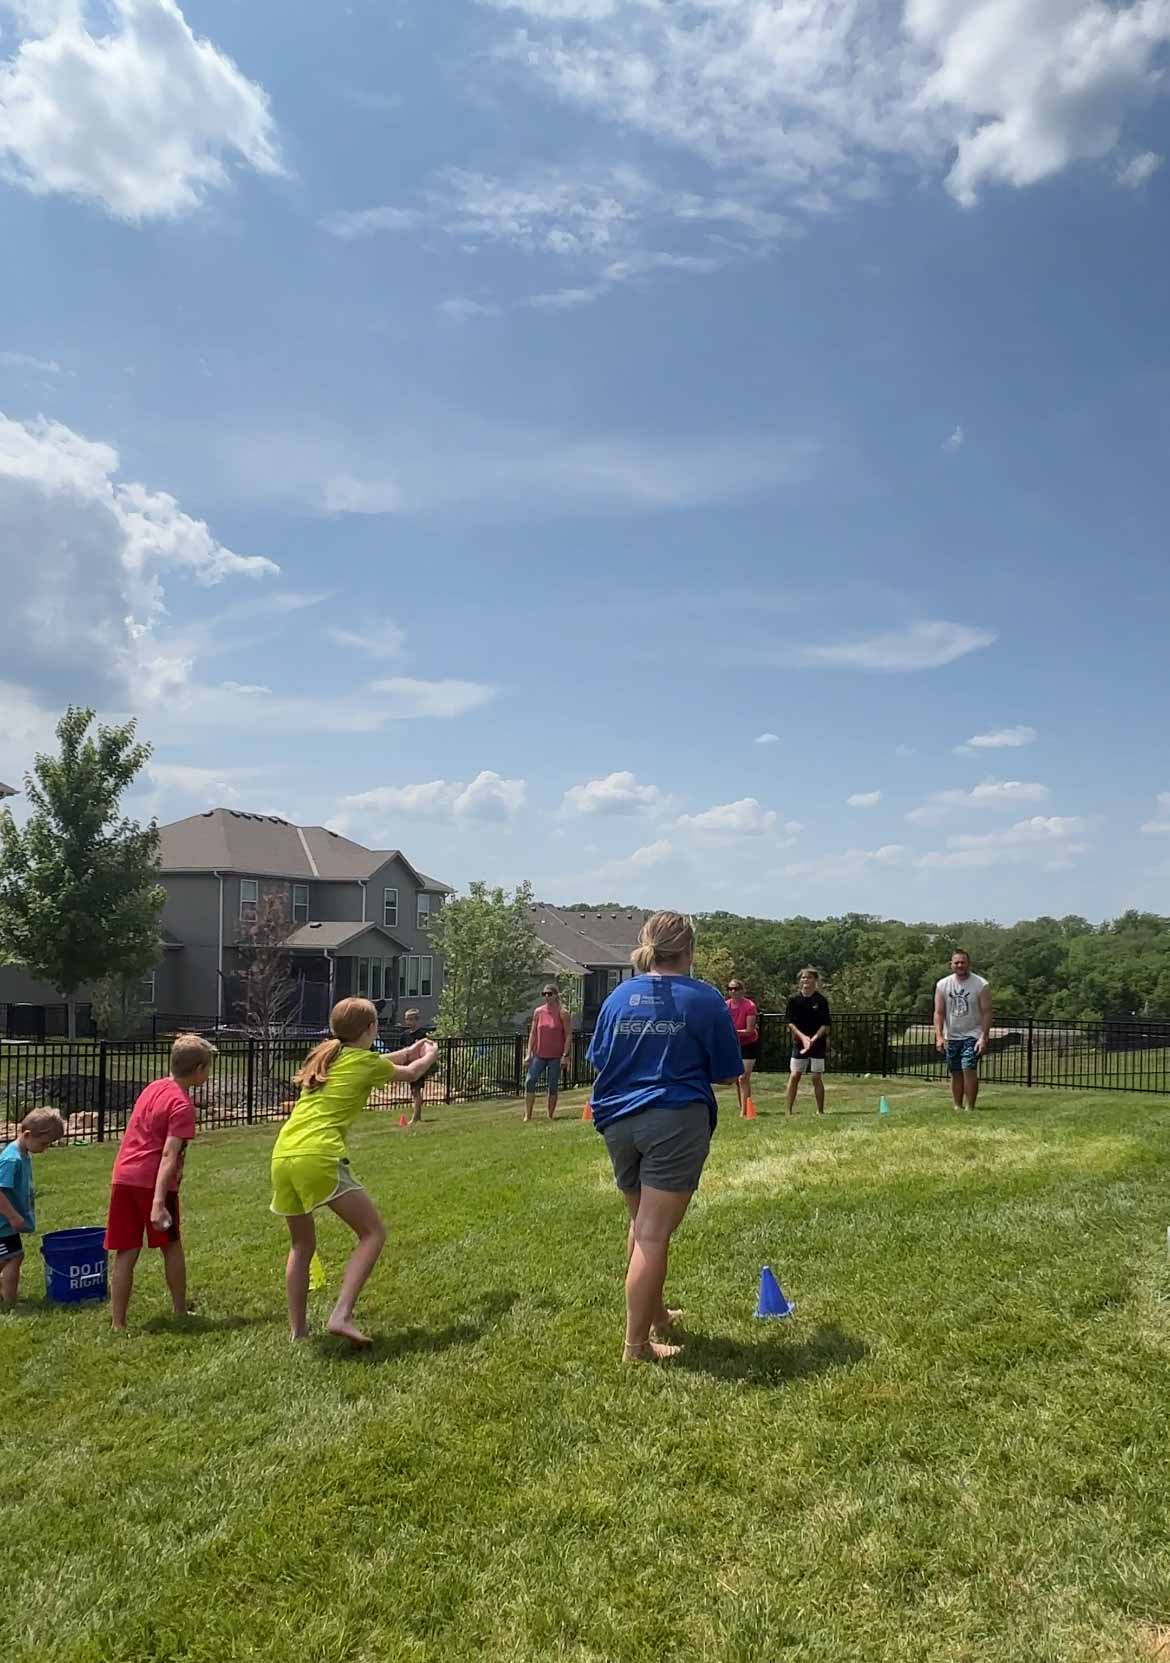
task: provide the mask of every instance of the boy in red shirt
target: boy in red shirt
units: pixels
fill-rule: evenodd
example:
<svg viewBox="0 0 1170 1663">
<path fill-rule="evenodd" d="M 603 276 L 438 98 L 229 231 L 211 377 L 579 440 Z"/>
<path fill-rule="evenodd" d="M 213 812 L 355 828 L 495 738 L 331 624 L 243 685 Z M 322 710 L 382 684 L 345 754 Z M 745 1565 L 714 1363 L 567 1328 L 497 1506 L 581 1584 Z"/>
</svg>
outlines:
<svg viewBox="0 0 1170 1663">
<path fill-rule="evenodd" d="M 178 1187 L 181 1180 L 186 1146 L 196 1136 L 196 1116 L 189 1092 L 207 1082 L 217 1051 L 202 1035 L 179 1035 L 172 1045 L 170 1075 L 147 1086 L 136 1100 L 113 1168 L 111 1196 L 104 1247 L 116 1253 L 111 1289 L 113 1330 L 124 1331 L 135 1271 L 145 1232 L 147 1244 L 162 1251 L 165 1276 L 176 1316 L 187 1314 L 186 1269 L 180 1231 Z"/>
</svg>

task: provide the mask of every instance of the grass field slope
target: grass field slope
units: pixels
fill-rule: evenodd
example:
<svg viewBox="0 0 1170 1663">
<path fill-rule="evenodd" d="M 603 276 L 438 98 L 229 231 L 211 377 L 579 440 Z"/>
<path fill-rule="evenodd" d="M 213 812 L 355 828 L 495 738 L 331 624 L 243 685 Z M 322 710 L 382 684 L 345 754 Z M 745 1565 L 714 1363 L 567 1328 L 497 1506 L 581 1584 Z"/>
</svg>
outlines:
<svg viewBox="0 0 1170 1663">
<path fill-rule="evenodd" d="M 128 1339 L 110 1335 L 106 1308 L 46 1309 L 35 1254 L 24 1273 L 28 1305 L 0 1322 L 6 1432 L 0 1477 L 5 1543 L 0 1648 L 4 1663 L 707 1663 L 1123 1663 L 1170 1654 L 1170 1520 L 1165 1500 L 1170 1366 L 1170 1101 L 988 1090 L 977 1115 L 956 1116 L 939 1087 L 832 1079 L 829 1116 L 784 1119 L 777 1088 L 761 1081 L 754 1125 L 725 1110 L 702 1189 L 677 1240 L 669 1294 L 686 1308 L 689 1343 L 672 1367 L 621 1367 L 623 1217 L 599 1139 L 569 1098 L 561 1120 L 521 1126 L 518 1105 L 451 1108 L 406 1133 L 387 1115 L 366 1116 L 353 1139 L 353 1164 L 387 1213 L 392 1239 L 360 1310 L 378 1340 L 370 1354 L 351 1357 L 326 1340 L 290 1347 L 282 1308 L 282 1227 L 266 1210 L 271 1127 L 207 1135 L 189 1153 L 185 1212 L 196 1317 L 167 1319 L 157 1263 L 142 1263 Z M 113 1148 L 54 1150 L 39 1163 L 42 1228 L 101 1222 Z M 785 1323 L 752 1320 L 761 1265 L 771 1265 L 798 1311 Z M 346 1234 L 332 1219 L 322 1227 L 322 1253 L 335 1286 Z"/>
</svg>

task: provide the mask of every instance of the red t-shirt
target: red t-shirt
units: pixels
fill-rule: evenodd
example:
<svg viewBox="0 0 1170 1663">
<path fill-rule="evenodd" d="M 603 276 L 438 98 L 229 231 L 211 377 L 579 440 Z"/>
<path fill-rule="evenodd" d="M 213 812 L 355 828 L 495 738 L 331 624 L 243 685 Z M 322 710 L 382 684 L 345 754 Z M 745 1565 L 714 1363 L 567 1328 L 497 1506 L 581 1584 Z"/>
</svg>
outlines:
<svg viewBox="0 0 1170 1663">
<path fill-rule="evenodd" d="M 728 1010 L 732 1018 L 737 1037 L 741 1045 L 754 1042 L 759 1039 L 758 1022 L 755 1032 L 748 1032 L 748 1018 L 758 1017 L 758 1008 L 754 1001 L 745 997 L 737 1003 L 730 999 L 726 1001 Z"/>
<path fill-rule="evenodd" d="M 138 1097 L 123 1137 L 112 1175 L 113 1183 L 153 1189 L 156 1182 L 166 1139 L 174 1137 L 189 1141 L 197 1135 L 195 1109 L 186 1091 L 171 1077 L 150 1083 Z M 183 1158 L 181 1154 L 174 1182 L 176 1190 L 182 1177 Z"/>
</svg>

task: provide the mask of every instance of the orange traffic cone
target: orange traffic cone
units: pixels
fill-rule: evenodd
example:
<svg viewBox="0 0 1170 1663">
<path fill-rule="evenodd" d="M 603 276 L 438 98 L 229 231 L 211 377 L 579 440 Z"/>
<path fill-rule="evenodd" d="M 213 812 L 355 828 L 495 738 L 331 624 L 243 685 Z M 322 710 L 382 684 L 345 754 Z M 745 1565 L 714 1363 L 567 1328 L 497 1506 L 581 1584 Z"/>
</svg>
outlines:
<svg viewBox="0 0 1170 1663">
<path fill-rule="evenodd" d="M 400 1128 L 404 1128 L 408 1126 L 408 1122 L 405 1115 L 401 1113 L 398 1125 Z"/>
<path fill-rule="evenodd" d="M 584 1105 L 581 1118 L 583 1122 L 592 1122 L 593 1118 L 591 1099 L 587 1099 Z"/>
<path fill-rule="evenodd" d="M 752 1098 L 749 1096 L 746 1101 L 744 1117 L 750 1120 L 755 1120 L 757 1117 L 757 1112 Z"/>
</svg>

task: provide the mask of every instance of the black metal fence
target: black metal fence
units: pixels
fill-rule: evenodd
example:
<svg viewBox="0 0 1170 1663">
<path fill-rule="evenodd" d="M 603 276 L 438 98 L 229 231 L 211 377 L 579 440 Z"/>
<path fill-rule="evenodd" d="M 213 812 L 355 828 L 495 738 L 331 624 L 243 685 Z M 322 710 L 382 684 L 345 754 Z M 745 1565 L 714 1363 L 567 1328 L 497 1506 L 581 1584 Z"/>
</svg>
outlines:
<svg viewBox="0 0 1170 1663">
<path fill-rule="evenodd" d="M 148 1082 L 168 1073 L 169 1040 L 0 1042 L 0 1135 L 6 1142 L 23 1116 L 33 1107 L 54 1106 L 67 1119 L 66 1141 L 79 1144 L 119 1140 L 138 1095 Z M 202 1128 L 217 1129 L 283 1119 L 290 1113 L 298 1093 L 293 1078 L 310 1048 L 303 1035 L 266 1040 L 234 1036 L 221 1032 L 215 1037 L 219 1055 L 210 1081 L 194 1095 Z M 439 1041 L 439 1058 L 422 1085 L 424 1102 L 448 1104 L 516 1097 L 522 1088 L 524 1041 L 516 1035 L 482 1038 L 455 1038 Z M 408 1082 L 397 1080 L 372 1093 L 370 1108 L 399 1114 L 410 1110 L 411 1094 Z"/>
<path fill-rule="evenodd" d="M 56 1106 L 68 1121 L 67 1142 L 84 1143 L 119 1139 L 140 1090 L 168 1070 L 169 1038 L 154 1039 L 127 1041 L 19 1038 L 0 1043 L 0 1136 L 11 1137 L 19 1120 L 34 1106 Z M 1170 1023 L 1127 1019 L 1066 1023 L 997 1017 L 981 1072 L 988 1084 L 1170 1094 Z M 277 1120 L 289 1114 L 297 1093 L 292 1079 L 319 1031 L 264 1040 L 221 1029 L 214 1035 L 220 1054 L 211 1080 L 197 1095 L 202 1126 L 212 1129 Z M 827 1067 L 833 1073 L 942 1080 L 946 1066 L 935 1045 L 932 1019 L 877 1013 L 839 1015 L 832 1024 Z M 423 1085 L 424 1100 L 449 1104 L 515 1098 L 524 1090 L 525 1038 L 513 1035 L 441 1039 L 437 1063 Z M 786 1072 L 791 1048 L 783 1015 L 762 1013 L 760 1072 Z M 591 1035 L 577 1032 L 564 1086 L 589 1086 L 595 1075 L 586 1057 Z M 410 1087 L 396 1080 L 371 1098 L 372 1109 L 402 1113 L 410 1103 Z"/>
<path fill-rule="evenodd" d="M 68 1037 L 68 1008 L 64 1003 L 44 1005 L 25 1003 L 0 1003 L 0 1038 L 39 1040 Z M 90 1005 L 86 1003 L 79 1003 L 76 1012 L 76 1032 L 82 1038 L 95 1037 L 96 1029 Z"/>
</svg>

